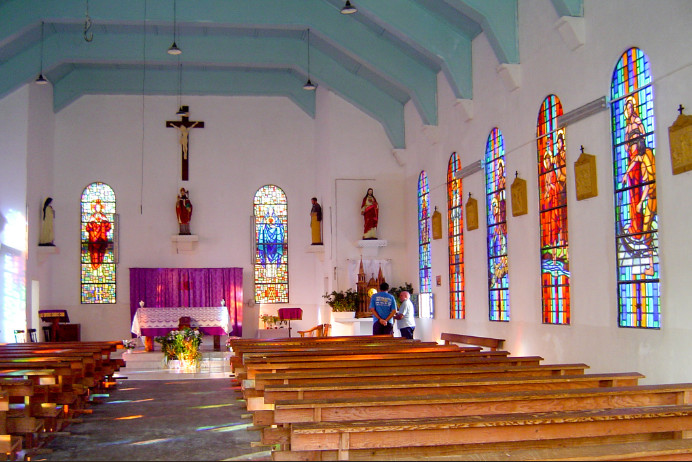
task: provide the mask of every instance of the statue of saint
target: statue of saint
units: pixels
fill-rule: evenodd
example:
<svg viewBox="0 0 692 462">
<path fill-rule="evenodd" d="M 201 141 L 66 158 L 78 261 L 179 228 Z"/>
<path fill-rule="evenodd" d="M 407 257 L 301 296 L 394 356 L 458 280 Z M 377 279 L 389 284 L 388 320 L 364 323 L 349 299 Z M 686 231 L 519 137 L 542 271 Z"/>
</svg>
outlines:
<svg viewBox="0 0 692 462">
<path fill-rule="evenodd" d="M 322 210 L 321 205 L 317 201 L 317 197 L 311 198 L 312 206 L 310 213 L 311 218 L 310 227 L 311 227 L 312 245 L 322 245 L 321 229 L 322 215 Z"/>
<path fill-rule="evenodd" d="M 53 207 L 50 205 L 53 199 L 49 197 L 45 199 L 42 214 L 42 224 L 39 239 L 39 246 L 54 246 L 54 231 L 53 224 L 55 213 Z"/>
<path fill-rule="evenodd" d="M 176 212 L 179 225 L 179 235 L 191 235 L 189 222 L 190 223 L 193 207 L 191 202 L 189 199 L 189 192 L 185 188 L 181 187 L 180 192 L 177 198 L 176 207 Z"/>
<path fill-rule="evenodd" d="M 364 223 L 363 240 L 372 240 L 377 239 L 377 230 L 379 210 L 377 201 L 374 195 L 372 188 L 368 188 L 366 195 L 362 200 L 361 209 L 361 213 L 364 218 Z"/>
</svg>

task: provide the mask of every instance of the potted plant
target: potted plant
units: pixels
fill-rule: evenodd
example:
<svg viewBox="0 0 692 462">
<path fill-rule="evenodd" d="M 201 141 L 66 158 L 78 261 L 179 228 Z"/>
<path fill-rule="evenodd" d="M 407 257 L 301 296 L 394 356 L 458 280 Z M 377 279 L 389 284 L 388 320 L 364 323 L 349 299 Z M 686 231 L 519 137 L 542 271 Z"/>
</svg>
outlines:
<svg viewBox="0 0 692 462">
<path fill-rule="evenodd" d="M 333 312 L 356 312 L 360 295 L 354 290 L 349 288 L 345 291 L 334 291 L 329 294 L 322 295 L 326 300 L 326 302 L 331 308 Z"/>
<path fill-rule="evenodd" d="M 389 293 L 393 295 L 396 300 L 398 306 L 400 306 L 401 302 L 399 298 L 400 293 L 404 291 L 409 292 L 411 300 L 414 305 L 414 307 L 417 306 L 417 295 L 414 295 L 414 289 L 411 283 L 406 282 L 405 285 L 390 288 Z"/>
<path fill-rule="evenodd" d="M 202 354 L 199 348 L 202 341 L 203 333 L 197 329 L 187 327 L 180 330 L 174 330 L 163 336 L 156 336 L 153 340 L 161 344 L 161 348 L 164 355 L 164 364 L 168 365 L 171 361 L 175 360 L 179 361 L 182 369 L 194 371 L 198 368 Z"/>
<path fill-rule="evenodd" d="M 265 329 L 274 329 L 282 327 L 288 322 L 280 319 L 278 316 L 270 315 L 265 313 L 265 314 L 260 315 L 260 319 L 263 323 Z"/>
</svg>

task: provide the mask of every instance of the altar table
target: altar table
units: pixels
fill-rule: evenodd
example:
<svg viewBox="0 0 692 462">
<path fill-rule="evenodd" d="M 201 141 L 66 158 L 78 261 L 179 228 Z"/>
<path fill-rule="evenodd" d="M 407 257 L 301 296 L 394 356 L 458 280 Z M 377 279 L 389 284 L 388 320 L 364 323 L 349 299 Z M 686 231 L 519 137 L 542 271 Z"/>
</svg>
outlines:
<svg viewBox="0 0 692 462">
<path fill-rule="evenodd" d="M 191 317 L 191 327 L 196 328 L 206 335 L 214 335 L 214 350 L 220 351 L 220 335 L 227 335 L 231 330 L 230 320 L 226 306 L 218 307 L 142 307 L 137 310 L 133 319 L 131 331 L 139 337 L 143 336 L 150 340 L 155 336 L 162 336 L 178 328 L 180 317 L 187 316 Z M 153 348 L 153 343 L 145 342 L 148 352 Z"/>
</svg>

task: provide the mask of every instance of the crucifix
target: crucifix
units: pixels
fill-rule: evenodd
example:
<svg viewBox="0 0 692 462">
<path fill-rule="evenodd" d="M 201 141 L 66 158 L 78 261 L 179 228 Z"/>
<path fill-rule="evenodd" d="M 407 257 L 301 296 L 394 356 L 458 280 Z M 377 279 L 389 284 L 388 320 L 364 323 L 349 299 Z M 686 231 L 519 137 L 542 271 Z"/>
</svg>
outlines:
<svg viewBox="0 0 692 462">
<path fill-rule="evenodd" d="M 181 152 L 182 158 L 181 171 L 182 181 L 188 181 L 189 177 L 188 152 L 189 154 L 189 131 L 193 128 L 204 128 L 204 121 L 189 121 L 189 106 L 181 106 L 178 114 L 181 114 L 181 121 L 166 121 L 165 126 L 176 128 L 180 133 L 179 139 L 181 146 Z"/>
</svg>

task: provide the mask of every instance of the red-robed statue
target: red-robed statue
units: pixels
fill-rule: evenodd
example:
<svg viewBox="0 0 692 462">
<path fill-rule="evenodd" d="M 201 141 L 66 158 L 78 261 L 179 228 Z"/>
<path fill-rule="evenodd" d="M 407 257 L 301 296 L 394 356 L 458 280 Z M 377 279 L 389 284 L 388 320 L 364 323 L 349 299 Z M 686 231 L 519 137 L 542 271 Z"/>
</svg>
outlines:
<svg viewBox="0 0 692 462">
<path fill-rule="evenodd" d="M 372 188 L 368 188 L 366 195 L 362 200 L 361 209 L 361 213 L 364 217 L 364 225 L 363 238 L 364 240 L 377 239 L 377 230 L 379 210 L 377 201 L 374 196 Z"/>
<path fill-rule="evenodd" d="M 180 192 L 177 198 L 176 207 L 176 212 L 180 230 L 179 235 L 191 235 L 189 222 L 190 223 L 193 207 L 191 202 L 189 199 L 189 193 L 186 189 L 181 187 Z"/>
</svg>

